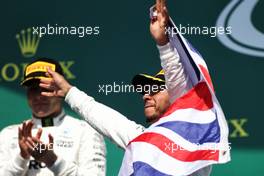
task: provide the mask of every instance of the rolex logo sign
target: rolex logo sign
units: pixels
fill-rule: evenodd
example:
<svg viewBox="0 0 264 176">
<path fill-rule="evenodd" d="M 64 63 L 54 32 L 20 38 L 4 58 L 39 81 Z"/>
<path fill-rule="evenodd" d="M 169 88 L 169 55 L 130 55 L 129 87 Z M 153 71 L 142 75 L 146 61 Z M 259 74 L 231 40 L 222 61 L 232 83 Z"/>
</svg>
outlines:
<svg viewBox="0 0 264 176">
<path fill-rule="evenodd" d="M 32 28 L 28 28 L 27 30 L 22 30 L 19 35 L 18 33 L 16 36 L 16 38 L 18 42 L 21 52 L 22 55 L 27 58 L 34 56 L 37 50 L 40 38 L 38 35 L 32 33 Z"/>
<path fill-rule="evenodd" d="M 0 83 L 5 82 L 16 82 L 16 86 L 23 78 L 23 76 L 26 65 L 31 62 L 34 58 L 35 54 L 36 55 L 40 40 L 40 38 L 37 34 L 33 34 L 33 28 L 29 28 L 25 30 L 21 30 L 18 34 L 15 34 L 15 38 L 13 37 L 14 42 L 16 45 L 16 43 L 15 39 L 17 40 L 18 44 L 17 50 L 18 49 L 20 49 L 21 53 L 25 58 L 23 59 L 11 59 L 7 62 L 1 62 L 0 65 Z M 76 78 L 75 74 L 71 71 L 73 71 L 72 67 L 74 66 L 75 62 L 75 60 L 69 59 L 57 59 L 55 58 L 59 63 L 62 68 L 62 70 L 66 79 L 70 80 L 71 79 L 76 79 Z M 52 52 L 48 54 L 53 56 Z"/>
</svg>

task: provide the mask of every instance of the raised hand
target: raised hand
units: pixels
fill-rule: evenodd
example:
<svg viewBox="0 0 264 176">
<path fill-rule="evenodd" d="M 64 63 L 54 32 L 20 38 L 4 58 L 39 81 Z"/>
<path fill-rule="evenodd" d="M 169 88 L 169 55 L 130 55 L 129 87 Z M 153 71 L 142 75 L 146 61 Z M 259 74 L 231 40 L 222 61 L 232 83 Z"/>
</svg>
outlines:
<svg viewBox="0 0 264 176">
<path fill-rule="evenodd" d="M 166 6 L 165 0 L 156 0 L 155 10 L 157 15 L 152 19 L 151 20 L 150 27 L 150 31 L 152 36 L 158 45 L 162 46 L 167 44 L 169 41 L 168 36 L 165 34 L 167 25 L 168 25 L 169 17 L 168 12 Z"/>
<path fill-rule="evenodd" d="M 65 97 L 68 92 L 72 86 L 66 81 L 64 77 L 56 72 L 55 72 L 48 68 L 46 75 L 50 77 L 53 79 L 48 78 L 44 78 L 40 80 L 40 82 L 39 86 L 47 90 L 46 92 L 42 92 L 40 93 L 44 96 L 53 97 L 51 96 L 61 97 Z"/>
<path fill-rule="evenodd" d="M 31 121 L 27 122 L 23 122 L 22 127 L 23 128 L 19 127 L 18 130 L 18 142 L 20 150 L 20 155 L 25 159 L 29 159 L 30 157 L 29 151 L 28 153 L 29 148 L 27 144 L 27 138 L 30 137 L 31 137 L 31 131 L 33 126 L 33 122 Z"/>
</svg>

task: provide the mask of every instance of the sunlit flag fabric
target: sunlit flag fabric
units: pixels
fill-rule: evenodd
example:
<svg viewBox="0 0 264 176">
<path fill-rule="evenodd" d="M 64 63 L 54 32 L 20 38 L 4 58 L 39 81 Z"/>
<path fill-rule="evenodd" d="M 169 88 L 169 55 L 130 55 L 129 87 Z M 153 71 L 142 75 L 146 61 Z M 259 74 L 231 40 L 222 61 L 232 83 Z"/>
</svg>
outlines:
<svg viewBox="0 0 264 176">
<path fill-rule="evenodd" d="M 230 160 L 230 152 L 228 142 L 228 128 L 224 114 L 218 101 L 214 93 L 213 87 L 207 67 L 202 57 L 180 33 L 170 18 L 170 41 L 172 45 L 178 52 L 186 73 L 189 77 L 193 85 L 192 89 L 181 97 L 175 100 L 164 115 L 155 123 L 145 130 L 144 133 L 132 140 L 127 147 L 121 168 L 119 174 L 121 176 L 167 176 L 165 175 L 182 176 L 189 175 L 202 168 L 212 164 L 225 163 Z M 173 28 L 175 35 L 171 34 Z"/>
</svg>

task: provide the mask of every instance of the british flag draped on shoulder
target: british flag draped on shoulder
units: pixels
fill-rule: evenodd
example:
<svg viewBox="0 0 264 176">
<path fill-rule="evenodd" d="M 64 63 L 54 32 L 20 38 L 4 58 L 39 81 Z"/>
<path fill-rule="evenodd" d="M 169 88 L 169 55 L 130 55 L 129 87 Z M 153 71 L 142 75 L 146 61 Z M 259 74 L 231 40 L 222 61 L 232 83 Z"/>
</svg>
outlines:
<svg viewBox="0 0 264 176">
<path fill-rule="evenodd" d="M 121 176 L 165 176 L 169 175 L 178 176 L 184 176 L 189 175 L 202 168 L 212 164 L 225 163 L 230 160 L 230 154 L 228 142 L 228 129 L 224 114 L 218 101 L 214 93 L 214 90 L 206 64 L 202 57 L 180 33 L 170 18 L 170 24 L 168 29 L 173 30 L 175 35 L 170 35 L 170 41 L 172 45 L 178 52 L 186 73 L 189 77 L 194 85 L 192 89 L 174 102 L 163 116 L 155 123 L 145 130 L 142 134 L 131 141 L 127 147 L 121 168 L 119 174 Z"/>
</svg>

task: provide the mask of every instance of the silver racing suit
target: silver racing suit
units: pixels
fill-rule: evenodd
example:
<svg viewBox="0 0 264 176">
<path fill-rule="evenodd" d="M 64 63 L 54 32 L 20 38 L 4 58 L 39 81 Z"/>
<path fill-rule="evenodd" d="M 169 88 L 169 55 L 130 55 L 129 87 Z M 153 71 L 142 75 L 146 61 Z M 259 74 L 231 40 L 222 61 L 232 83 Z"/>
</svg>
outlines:
<svg viewBox="0 0 264 176">
<path fill-rule="evenodd" d="M 18 129 L 19 125 L 15 125 L 9 126 L 3 129 L 0 134 L 0 176 L 105 176 L 105 145 L 103 137 L 84 121 L 76 119 L 64 113 L 64 110 L 60 115 L 52 119 L 53 126 L 44 127 L 42 126 L 43 122 L 39 119 L 33 118 L 34 126 L 32 131 L 32 135 L 36 134 L 38 128 L 43 128 L 41 139 L 44 143 L 48 143 L 48 134 L 51 134 L 54 138 L 54 151 L 58 158 L 54 164 L 49 168 L 46 167 L 44 163 L 37 162 L 32 156 L 29 160 L 23 159 L 20 154 L 20 150 L 18 144 Z"/>
</svg>

